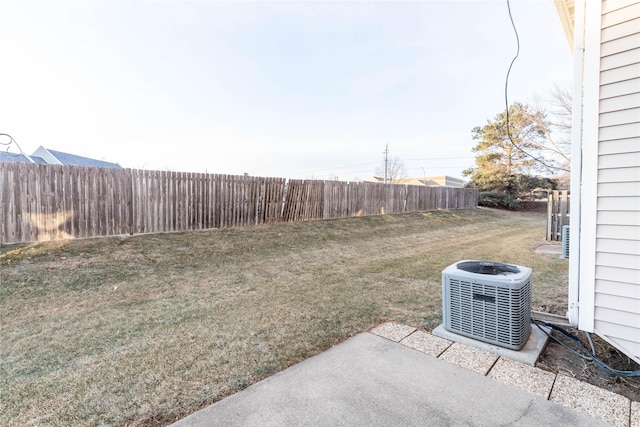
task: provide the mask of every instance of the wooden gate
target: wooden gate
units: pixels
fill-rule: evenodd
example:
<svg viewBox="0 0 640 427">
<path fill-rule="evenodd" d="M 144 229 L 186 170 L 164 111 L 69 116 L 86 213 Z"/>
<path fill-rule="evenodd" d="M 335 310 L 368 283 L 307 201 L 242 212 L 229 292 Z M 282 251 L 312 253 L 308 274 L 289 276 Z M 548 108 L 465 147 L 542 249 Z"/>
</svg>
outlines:
<svg viewBox="0 0 640 427">
<path fill-rule="evenodd" d="M 546 241 L 562 241 L 562 226 L 570 224 L 570 194 L 568 190 L 555 190 L 553 191 L 549 191 L 548 198 L 548 209 L 547 226 Z"/>
</svg>

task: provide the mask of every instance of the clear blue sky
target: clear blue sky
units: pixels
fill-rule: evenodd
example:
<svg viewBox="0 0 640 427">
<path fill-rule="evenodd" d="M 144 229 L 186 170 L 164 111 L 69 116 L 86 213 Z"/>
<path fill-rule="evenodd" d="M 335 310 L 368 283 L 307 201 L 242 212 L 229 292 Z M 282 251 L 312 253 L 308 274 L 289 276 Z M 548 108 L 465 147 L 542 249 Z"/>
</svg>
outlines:
<svg viewBox="0 0 640 427">
<path fill-rule="evenodd" d="M 389 144 L 390 154 L 403 160 L 408 176 L 450 175 L 460 177 L 462 170 L 473 165 L 471 128 L 483 124 L 504 109 L 504 82 L 507 69 L 517 49 L 505 1 L 329 1 L 58 2 L 0 1 L 0 132 L 11 134 L 28 155 L 40 146 L 120 163 L 124 167 L 284 177 L 352 180 L 372 176 L 382 160 L 385 144 Z M 551 0 L 529 1 L 512 0 L 511 9 L 520 36 L 521 50 L 510 79 L 510 101 L 532 102 L 534 95 L 543 95 L 556 83 L 569 86 L 572 76 L 572 56 Z"/>
</svg>

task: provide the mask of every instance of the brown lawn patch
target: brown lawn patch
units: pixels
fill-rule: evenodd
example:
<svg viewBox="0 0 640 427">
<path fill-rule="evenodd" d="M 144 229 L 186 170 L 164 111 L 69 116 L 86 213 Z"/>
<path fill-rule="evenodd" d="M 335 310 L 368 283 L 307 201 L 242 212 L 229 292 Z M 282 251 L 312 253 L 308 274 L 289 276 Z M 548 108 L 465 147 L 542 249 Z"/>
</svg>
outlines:
<svg viewBox="0 0 640 427">
<path fill-rule="evenodd" d="M 485 259 L 526 265 L 534 269 L 533 302 L 534 306 L 556 304 L 558 314 L 564 314 L 566 298 L 567 261 L 533 252 L 545 230 L 544 213 L 506 213 L 481 209 L 470 211 L 446 211 L 296 223 L 231 229 L 4 246 L 0 256 L 2 285 L 0 289 L 1 334 L 0 359 L 0 425 L 58 424 L 71 425 L 169 423 L 388 319 L 421 328 L 432 329 L 441 322 L 441 270 L 460 259 Z"/>
</svg>

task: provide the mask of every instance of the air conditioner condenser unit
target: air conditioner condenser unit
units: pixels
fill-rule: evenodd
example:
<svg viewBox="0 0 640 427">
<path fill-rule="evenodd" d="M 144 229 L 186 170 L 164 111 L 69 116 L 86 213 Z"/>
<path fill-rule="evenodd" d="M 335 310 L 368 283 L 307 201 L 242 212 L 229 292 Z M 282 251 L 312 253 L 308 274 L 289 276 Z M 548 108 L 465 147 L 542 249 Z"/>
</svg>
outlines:
<svg viewBox="0 0 640 427">
<path fill-rule="evenodd" d="M 565 224 L 562 228 L 562 247 L 561 258 L 565 259 L 569 258 L 570 252 L 570 226 Z"/>
<path fill-rule="evenodd" d="M 482 341 L 515 350 L 520 350 L 525 344 L 531 332 L 531 269 L 527 267 L 495 262 L 464 260 L 451 265 L 442 271 L 443 325 L 446 330 Z"/>
</svg>

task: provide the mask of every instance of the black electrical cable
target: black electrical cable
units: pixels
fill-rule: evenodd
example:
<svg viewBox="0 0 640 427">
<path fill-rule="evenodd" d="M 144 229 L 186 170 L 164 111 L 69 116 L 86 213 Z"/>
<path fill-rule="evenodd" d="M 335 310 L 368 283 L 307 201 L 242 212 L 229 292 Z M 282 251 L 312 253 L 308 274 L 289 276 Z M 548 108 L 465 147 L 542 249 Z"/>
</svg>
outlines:
<svg viewBox="0 0 640 427">
<path fill-rule="evenodd" d="M 554 166 L 548 164 L 541 159 L 534 156 L 523 149 L 519 145 L 515 143 L 511 135 L 510 130 L 509 105 L 508 96 L 508 87 L 509 77 L 513 66 L 520 53 L 520 41 L 519 36 L 512 14 L 509 0 L 506 0 L 510 19 L 515 34 L 517 45 L 517 50 L 516 54 L 512 60 L 508 69 L 505 81 L 505 87 L 504 92 L 506 111 L 506 127 L 508 139 L 513 146 L 527 156 L 531 158 L 535 161 L 541 164 L 548 169 L 553 169 L 567 172 L 571 172 L 566 169 Z"/>
<path fill-rule="evenodd" d="M 589 332 L 586 332 L 586 335 L 589 342 L 591 348 L 591 352 L 593 356 L 597 357 L 597 352 L 593 341 Z"/>
<path fill-rule="evenodd" d="M 21 156 L 23 153 L 22 149 L 15 139 L 10 135 L 5 133 L 0 133 L 0 138 L 3 137 L 8 137 L 10 141 L 6 142 L 5 142 L 0 139 L 0 145 L 3 145 L 7 147 L 6 151 L 9 155 L 17 157 Z M 13 144 L 17 147 L 19 152 L 18 153 L 14 153 L 9 151 L 11 147 L 12 143 Z"/>
<path fill-rule="evenodd" d="M 592 348 L 591 352 L 589 349 L 579 338 L 562 328 L 551 323 L 538 320 L 534 320 L 533 323 L 544 333 L 550 338 L 561 346 L 585 360 L 593 362 L 597 367 L 612 376 L 631 377 L 640 377 L 640 370 L 632 371 L 623 371 L 614 369 L 610 367 L 597 357 L 593 344 L 589 336 L 589 338 Z M 549 333 L 549 332 L 542 328 L 541 324 L 559 332 L 576 343 L 583 350 L 588 354 L 585 354 L 572 348 Z"/>
</svg>

